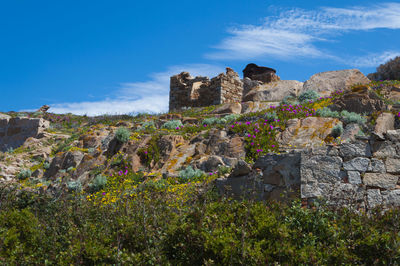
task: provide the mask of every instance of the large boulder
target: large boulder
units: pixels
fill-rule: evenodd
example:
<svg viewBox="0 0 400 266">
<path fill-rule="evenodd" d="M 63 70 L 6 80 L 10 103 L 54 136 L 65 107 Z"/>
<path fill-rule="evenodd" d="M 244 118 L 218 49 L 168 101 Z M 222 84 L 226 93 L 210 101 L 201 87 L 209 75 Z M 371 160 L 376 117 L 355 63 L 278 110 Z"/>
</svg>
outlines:
<svg viewBox="0 0 400 266">
<path fill-rule="evenodd" d="M 315 74 L 308 80 L 304 83 L 303 90 L 313 90 L 317 92 L 322 96 L 328 96 L 334 91 L 348 88 L 356 84 L 367 84 L 371 81 L 362 73 L 356 69 L 347 69 L 349 70 L 344 70 L 323 72 Z"/>
<path fill-rule="evenodd" d="M 303 89 L 303 83 L 295 80 L 281 80 L 266 84 L 260 85 L 252 89 L 244 96 L 243 101 L 282 101 L 286 96 L 290 96 L 294 97 L 298 96 Z"/>
<path fill-rule="evenodd" d="M 292 119 L 288 120 L 285 130 L 281 133 L 277 135 L 277 140 L 282 146 L 299 148 L 308 147 L 318 146 L 328 137 L 331 132 L 333 127 L 339 123 L 339 120 L 335 118 L 313 117 L 309 117 L 304 119 Z"/>
<path fill-rule="evenodd" d="M 257 66 L 257 65 L 252 63 L 247 65 L 245 69 L 243 71 L 243 77 L 246 78 L 246 77 L 251 79 L 252 80 L 256 80 L 260 81 L 264 83 L 267 83 L 280 80 L 279 76 L 276 75 L 276 70 L 268 67 Z"/>
<path fill-rule="evenodd" d="M 346 110 L 350 112 L 355 112 L 361 114 L 370 114 L 377 111 L 384 111 L 388 109 L 384 102 L 369 86 L 365 85 L 359 85 L 361 86 L 356 86 L 350 90 L 345 91 L 342 97 L 335 99 L 329 107 L 331 110 L 338 111 Z"/>
<path fill-rule="evenodd" d="M 16 148 L 20 146 L 30 137 L 38 137 L 50 126 L 49 122 L 41 118 L 21 118 L 17 117 L 15 118 L 11 118 L 5 115 L 3 119 L 0 118 L 0 150 L 4 151 L 11 148 Z"/>
</svg>

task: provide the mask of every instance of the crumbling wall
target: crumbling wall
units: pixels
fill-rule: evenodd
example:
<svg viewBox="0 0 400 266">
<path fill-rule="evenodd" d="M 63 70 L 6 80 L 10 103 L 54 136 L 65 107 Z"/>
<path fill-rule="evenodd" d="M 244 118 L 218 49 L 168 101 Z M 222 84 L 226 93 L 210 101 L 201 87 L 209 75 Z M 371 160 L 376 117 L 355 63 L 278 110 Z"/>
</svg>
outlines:
<svg viewBox="0 0 400 266">
<path fill-rule="evenodd" d="M 236 72 L 229 68 L 226 68 L 226 73 L 222 73 L 216 77 L 212 78 L 211 80 L 207 77 L 191 77 L 188 72 L 183 72 L 177 75 L 171 77 L 170 84 L 169 111 L 178 110 L 187 107 L 201 107 L 231 102 L 240 102 L 242 97 L 243 88 L 243 84 Z"/>
<path fill-rule="evenodd" d="M 222 193 L 229 193 L 237 198 L 254 194 L 256 199 L 263 200 L 267 199 L 284 200 L 291 198 L 301 198 L 304 203 L 310 204 L 321 198 L 329 206 L 371 210 L 378 206 L 385 208 L 400 207 L 400 130 L 388 130 L 383 139 L 359 137 L 356 141 L 335 146 L 327 146 L 314 149 L 297 150 L 287 154 L 262 156 L 254 164 L 251 173 L 244 176 L 231 176 L 227 178 L 221 178 L 217 180 L 217 185 Z"/>
</svg>

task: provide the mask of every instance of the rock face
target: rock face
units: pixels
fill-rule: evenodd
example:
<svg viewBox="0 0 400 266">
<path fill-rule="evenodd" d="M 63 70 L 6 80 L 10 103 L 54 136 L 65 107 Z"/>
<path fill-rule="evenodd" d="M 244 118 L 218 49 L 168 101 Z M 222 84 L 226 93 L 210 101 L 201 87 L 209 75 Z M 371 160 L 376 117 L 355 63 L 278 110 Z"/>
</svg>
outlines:
<svg viewBox="0 0 400 266">
<path fill-rule="evenodd" d="M 50 108 L 50 106 L 46 105 L 44 105 L 40 107 L 37 111 L 38 112 L 43 112 L 43 113 L 48 111 Z"/>
<path fill-rule="evenodd" d="M 11 148 L 16 148 L 20 146 L 30 137 L 38 137 L 45 129 L 49 127 L 49 122 L 41 118 L 13 118 L 7 117 L 0 120 L 0 150 L 5 151 Z"/>
<path fill-rule="evenodd" d="M 212 110 L 212 114 L 240 114 L 242 109 L 242 107 L 240 103 L 236 102 L 234 103 L 227 103 L 218 108 L 213 111 Z"/>
<path fill-rule="evenodd" d="M 267 83 L 280 80 L 279 76 L 276 75 L 276 70 L 268 67 L 264 67 L 258 66 L 252 63 L 247 65 L 245 69 L 243 71 L 243 77 L 245 78 L 249 78 L 252 80 L 257 80 L 263 82 L 263 83 Z"/>
<path fill-rule="evenodd" d="M 222 73 L 216 77 L 212 78 L 211 80 L 207 77 L 191 77 L 188 72 L 183 72 L 178 75 L 172 76 L 170 82 L 170 87 L 169 110 L 178 110 L 184 107 L 201 107 L 232 102 L 240 102 L 242 97 L 243 88 L 243 84 L 237 73 L 230 68 L 226 68 L 226 73 Z"/>
<path fill-rule="evenodd" d="M 334 91 L 348 88 L 353 85 L 358 84 L 366 84 L 370 82 L 370 80 L 362 74 L 359 70 L 355 69 L 350 69 L 348 70 L 331 71 L 318 73 L 314 75 L 308 80 L 304 83 L 303 90 L 313 90 L 317 92 L 322 96 L 328 96 Z"/>
<path fill-rule="evenodd" d="M 377 68 L 377 72 L 369 74 L 368 77 L 369 79 L 377 81 L 382 80 L 400 80 L 400 56 L 398 56 L 393 59 L 390 60 L 384 64 L 382 64 Z"/>
<path fill-rule="evenodd" d="M 394 130 L 394 123 L 395 119 L 393 114 L 391 113 L 380 113 L 376 120 L 376 124 L 374 130 L 374 134 L 375 134 L 381 139 L 385 138 L 383 136 L 384 132 L 385 133 L 389 130 Z"/>
<path fill-rule="evenodd" d="M 346 110 L 350 112 L 355 112 L 361 114 L 370 114 L 377 111 L 383 111 L 387 109 L 387 108 L 383 100 L 379 98 L 377 94 L 369 87 L 365 85 L 361 85 L 355 87 L 351 90 L 346 91 L 343 96 L 334 100 L 329 108 L 332 110 L 339 111 Z"/>
<path fill-rule="evenodd" d="M 281 145 L 286 146 L 295 146 L 300 148 L 316 146 L 320 145 L 331 132 L 332 128 L 339 123 L 339 120 L 334 118 L 313 117 L 309 117 L 304 119 L 294 119 L 288 120 L 286 129 L 282 133 L 277 136 L 277 140 Z"/>
<path fill-rule="evenodd" d="M 295 97 L 299 95 L 302 91 L 303 87 L 303 83 L 298 81 L 292 80 L 282 80 L 276 81 L 270 83 L 259 85 L 251 89 L 247 94 L 243 96 L 243 101 L 281 101 L 287 96 L 291 96 Z"/>
</svg>

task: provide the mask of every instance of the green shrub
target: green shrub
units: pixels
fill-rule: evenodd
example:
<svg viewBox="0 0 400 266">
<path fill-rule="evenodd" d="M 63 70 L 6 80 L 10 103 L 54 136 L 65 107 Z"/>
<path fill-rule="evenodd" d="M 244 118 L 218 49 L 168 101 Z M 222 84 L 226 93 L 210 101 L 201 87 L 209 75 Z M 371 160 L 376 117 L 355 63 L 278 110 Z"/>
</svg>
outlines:
<svg viewBox="0 0 400 266">
<path fill-rule="evenodd" d="M 341 118 L 340 117 L 340 113 L 336 111 L 332 111 L 330 108 L 326 107 L 323 107 L 325 108 L 319 109 L 317 110 L 316 113 L 318 116 L 325 117 Z"/>
<path fill-rule="evenodd" d="M 181 182 L 186 182 L 195 180 L 200 178 L 204 176 L 205 174 L 204 172 L 198 169 L 195 170 L 191 167 L 193 166 L 188 166 L 187 168 L 179 172 L 179 173 L 178 177 Z"/>
<path fill-rule="evenodd" d="M 179 120 L 173 120 L 165 122 L 162 126 L 162 128 L 171 129 L 169 130 L 178 129 L 182 126 L 183 126 L 182 122 Z"/>
<path fill-rule="evenodd" d="M 124 143 L 128 141 L 131 134 L 131 133 L 128 129 L 121 127 L 123 128 L 120 128 L 116 131 L 115 136 L 115 137 L 119 142 Z"/>
<path fill-rule="evenodd" d="M 27 179 L 27 178 L 31 177 L 32 173 L 30 169 L 26 169 L 22 170 L 18 173 L 17 178 L 21 180 Z"/>
<path fill-rule="evenodd" d="M 211 117 L 209 118 L 205 118 L 202 122 L 203 125 L 212 125 L 217 124 L 219 123 L 219 119 L 216 117 Z"/>
<path fill-rule="evenodd" d="M 318 93 L 316 91 L 310 90 L 308 90 L 300 94 L 298 98 L 300 102 L 311 101 L 313 101 L 319 98 L 320 97 Z"/>
<path fill-rule="evenodd" d="M 92 193 L 99 191 L 105 187 L 107 183 L 107 177 L 99 174 L 99 175 L 96 176 L 89 185 L 89 188 Z"/>
<path fill-rule="evenodd" d="M 299 104 L 299 103 L 295 97 L 291 96 L 285 96 L 281 102 L 281 105 L 285 105 L 283 104 L 290 105 L 295 105 Z"/>
<path fill-rule="evenodd" d="M 367 120 L 359 114 L 354 112 L 349 112 L 345 110 L 344 110 L 340 113 L 341 115 L 341 119 L 346 123 L 356 123 L 360 125 L 364 125 L 365 124 Z"/>
<path fill-rule="evenodd" d="M 278 116 L 275 111 L 273 112 L 269 112 L 265 113 L 264 118 L 270 122 L 278 119 Z"/>
<path fill-rule="evenodd" d="M 69 191 L 78 192 L 80 192 L 82 189 L 82 185 L 80 181 L 78 180 L 76 181 L 71 181 L 67 183 L 67 187 Z"/>
<path fill-rule="evenodd" d="M 46 170 L 50 168 L 50 162 L 47 162 L 47 161 L 43 163 L 43 168 Z"/>
<path fill-rule="evenodd" d="M 138 130 L 152 130 L 156 129 L 155 123 L 152 121 L 147 121 L 145 122 L 144 122 Z"/>
<path fill-rule="evenodd" d="M 342 134 L 344 130 L 342 124 L 337 124 L 339 125 L 334 126 L 332 129 L 331 133 L 332 137 L 336 138 L 342 135 Z"/>
<path fill-rule="evenodd" d="M 231 114 L 224 116 L 222 120 L 226 123 L 230 123 L 240 118 L 241 115 L 239 114 Z"/>
</svg>

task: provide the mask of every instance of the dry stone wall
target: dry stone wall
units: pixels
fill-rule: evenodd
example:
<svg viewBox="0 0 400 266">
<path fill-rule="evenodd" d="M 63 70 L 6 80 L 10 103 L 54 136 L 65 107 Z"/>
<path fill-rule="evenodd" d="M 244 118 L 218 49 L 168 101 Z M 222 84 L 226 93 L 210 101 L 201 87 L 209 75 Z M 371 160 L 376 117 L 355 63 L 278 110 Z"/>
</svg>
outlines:
<svg viewBox="0 0 400 266">
<path fill-rule="evenodd" d="M 250 173 L 240 176 L 232 175 L 227 178 L 221 178 L 216 181 L 221 192 L 230 194 L 237 198 L 253 194 L 257 200 L 273 199 L 278 200 L 285 200 L 291 198 L 301 198 L 303 202 L 309 204 L 318 199 L 322 199 L 330 206 L 345 206 L 353 208 L 370 210 L 378 206 L 385 208 L 394 207 L 400 207 L 400 188 L 399 184 L 400 170 L 400 130 L 388 130 L 382 139 L 359 137 L 354 141 L 335 146 L 327 146 L 314 149 L 294 150 L 287 154 L 275 155 L 267 155 L 259 158 L 254 164 Z"/>
<path fill-rule="evenodd" d="M 237 73 L 230 68 L 226 68 L 226 73 L 222 73 L 210 80 L 208 77 L 191 77 L 188 72 L 183 72 L 177 75 L 171 77 L 170 84 L 169 111 L 178 110 L 187 107 L 202 107 L 234 102 L 240 102 L 242 98 L 243 88 L 243 84 Z"/>
</svg>

